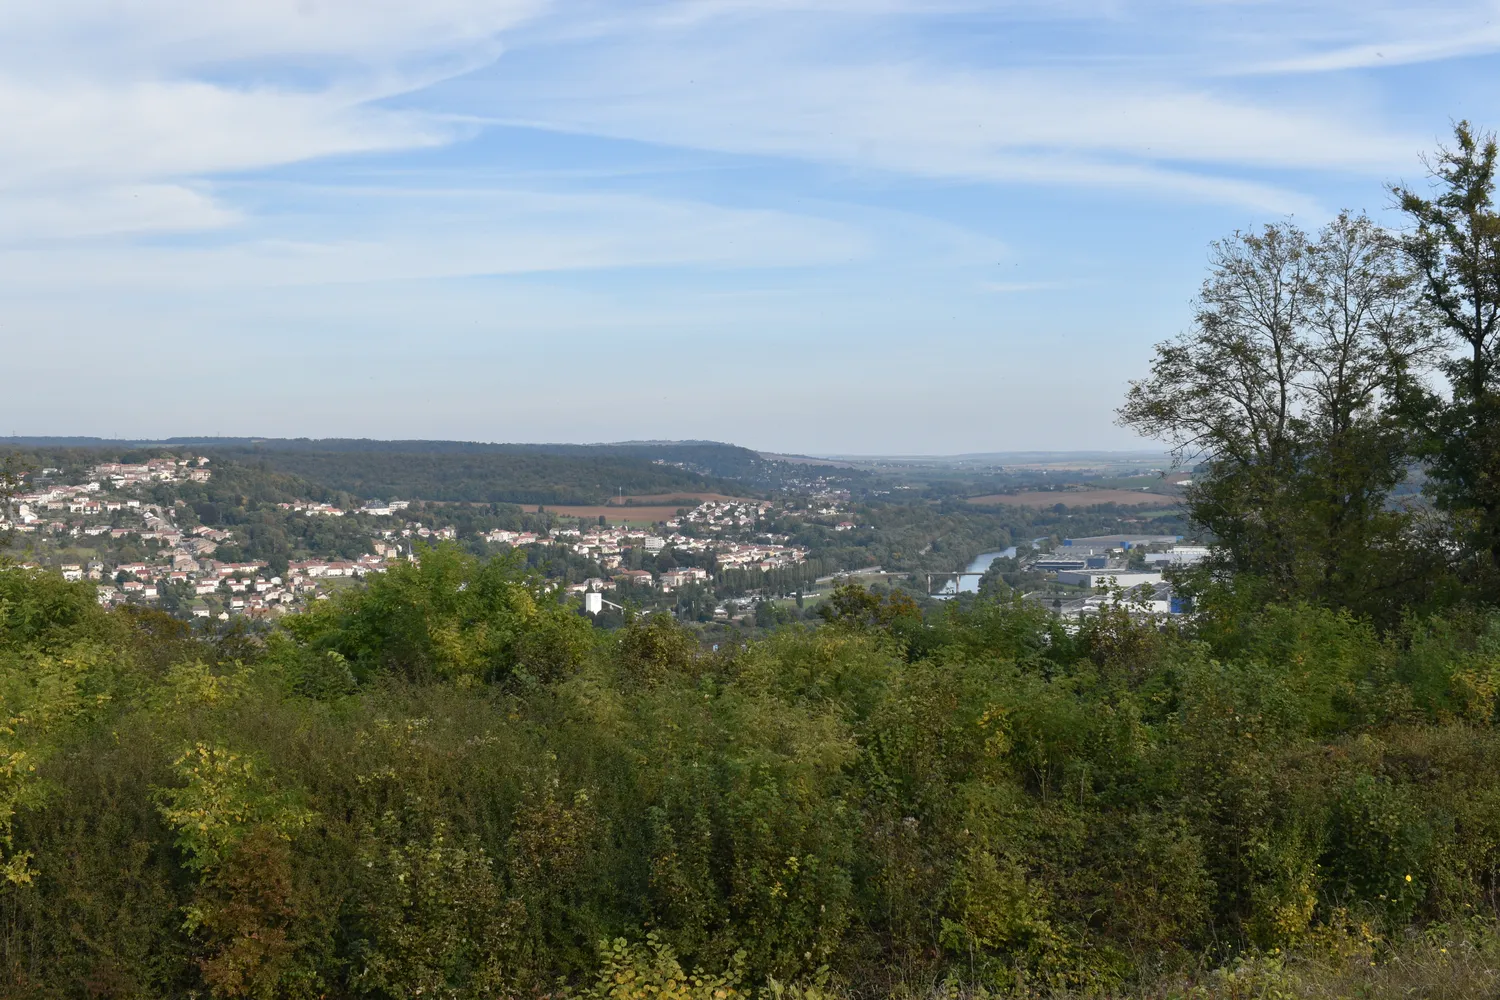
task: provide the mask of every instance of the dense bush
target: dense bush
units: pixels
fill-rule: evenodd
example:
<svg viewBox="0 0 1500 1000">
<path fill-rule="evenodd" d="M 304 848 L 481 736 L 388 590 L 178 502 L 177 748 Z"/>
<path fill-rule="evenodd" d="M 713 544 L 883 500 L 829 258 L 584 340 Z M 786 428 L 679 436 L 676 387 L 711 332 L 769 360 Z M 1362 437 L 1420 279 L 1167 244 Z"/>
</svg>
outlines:
<svg viewBox="0 0 1500 1000">
<path fill-rule="evenodd" d="M 1192 633 L 1107 613 L 1072 631 L 1024 604 L 984 603 L 924 620 L 916 607 L 846 589 L 817 628 L 787 628 L 758 643 L 709 653 L 668 617 L 636 620 L 617 633 L 596 633 L 510 560 L 481 561 L 444 548 L 259 637 L 195 638 L 162 615 L 100 611 L 87 588 L 19 569 L 0 570 L 0 849 L 0 957 L 4 995 L 20 997 L 472 997 L 569 992 L 588 997 L 680 996 L 717 1000 L 754 990 L 814 997 L 833 990 L 1122 989 L 1153 981 L 1233 995 L 1243 982 L 1286 986 L 1282 954 L 1319 956 L 1321 983 L 1372 963 L 1464 962 L 1463 977 L 1489 961 L 1500 857 L 1500 621 L 1472 612 L 1413 622 L 1387 636 L 1344 614 L 1300 606 L 1206 614 Z"/>
</svg>

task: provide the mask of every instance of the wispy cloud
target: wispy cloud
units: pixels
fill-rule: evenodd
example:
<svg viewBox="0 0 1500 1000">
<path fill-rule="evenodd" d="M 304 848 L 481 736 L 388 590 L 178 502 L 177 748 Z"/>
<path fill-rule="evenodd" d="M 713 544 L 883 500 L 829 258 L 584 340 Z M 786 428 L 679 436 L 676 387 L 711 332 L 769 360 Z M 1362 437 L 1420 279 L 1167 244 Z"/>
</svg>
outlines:
<svg viewBox="0 0 1500 1000">
<path fill-rule="evenodd" d="M 0 49 L 10 70 L 54 76 L 200 72 L 238 61 L 258 73 L 272 72 L 282 60 L 306 59 L 297 68 L 306 76 L 343 75 L 358 67 L 381 69 L 447 57 L 470 46 L 491 47 L 499 34 L 549 10 L 548 0 L 344 0 L 222 0 L 213 4 L 185 0 L 135 0 L 127 4 L 104 0 L 72 0 L 55 4 L 10 4 L 0 8 Z"/>
<path fill-rule="evenodd" d="M 1268 74 L 1317 73 L 1396 66 L 1491 54 L 1500 51 L 1500 25 L 1486 25 L 1479 29 L 1445 37 L 1397 40 L 1362 44 L 1299 56 L 1254 67 L 1249 71 Z"/>
<path fill-rule="evenodd" d="M 184 233 L 217 229 L 242 221 L 244 215 L 197 188 L 180 184 L 136 183 L 47 192 L 29 192 L 25 196 L 0 199 L 0 247 L 43 240 L 52 241 L 146 233 Z"/>
<path fill-rule="evenodd" d="M 858 231 L 840 223 L 769 210 L 735 210 L 682 201 L 636 196 L 489 190 L 416 191 L 404 189 L 339 188 L 279 192 L 282 199 L 293 198 L 297 207 L 281 210 L 275 220 L 218 243 L 28 247 L 1 256 L 0 284 L 38 289 L 49 285 L 186 290 L 291 286 L 648 267 L 775 268 L 841 263 L 867 256 L 872 249 Z M 376 216 L 361 215 L 360 205 L 381 204 Z"/>
<path fill-rule="evenodd" d="M 493 58 L 498 33 L 534 15 L 542 6 L 532 1 L 433 0 L 419 5 L 383 0 L 260 0 L 205 4 L 176 0 L 146 0 L 132 5 L 88 0 L 66 4 L 7 5 L 0 9 L 0 119 L 0 220 L 0 237 L 86 235 L 101 232 L 195 229 L 230 223 L 241 216 L 194 181 L 229 172 L 250 171 L 334 155 L 423 148 L 451 141 L 471 130 L 439 116 L 384 109 L 376 102 Z M 100 210 L 98 225 L 84 224 L 80 217 L 91 208 Z"/>
<path fill-rule="evenodd" d="M 1417 143 L 1374 122 L 1222 91 L 1222 84 L 1153 78 L 1126 67 L 1005 64 L 950 57 L 951 44 L 923 54 L 881 26 L 931 24 L 944 16 L 1021 21 L 1129 21 L 1136 6 L 1102 2 L 916 3 L 909 0 L 687 0 L 631 9 L 596 3 L 494 0 L 257 0 L 215 4 L 154 0 L 129 5 L 85 0 L 67 5 L 13 5 L 0 11 L 0 148 L 0 213 L 21 217 L 5 233 L 40 234 L 55 217 L 57 235 L 82 233 L 67 203 L 129 204 L 103 213 L 103 231 L 175 231 L 229 224 L 243 215 L 196 181 L 331 156 L 434 148 L 465 138 L 486 118 L 547 129 L 742 155 L 789 159 L 926 178 L 1115 189 L 1245 206 L 1266 212 L 1316 214 L 1317 202 L 1284 182 L 1245 173 L 1310 168 L 1382 174 L 1407 161 Z M 509 44 L 522 52 L 458 86 L 420 95 L 430 85 L 487 64 Z M 1362 48 L 1305 58 L 1359 60 Z"/>
<path fill-rule="evenodd" d="M 706 17 L 668 26 L 614 23 L 612 35 L 548 50 L 547 60 L 518 63 L 516 76 L 505 63 L 452 92 L 458 100 L 508 123 L 743 155 L 769 156 L 917 176 L 1050 185 L 1105 186 L 1283 211 L 1311 210 L 1313 199 L 1246 171 L 1309 169 L 1384 174 L 1408 162 L 1419 142 L 1372 118 L 1301 101 L 1277 101 L 1235 90 L 1214 74 L 1194 80 L 1156 78 L 1135 66 L 1018 59 L 1013 67 L 953 58 L 945 51 L 913 53 L 879 33 L 849 34 L 849 16 L 804 15 L 787 23 L 763 13 L 756 17 L 737 6 L 731 23 Z"/>
<path fill-rule="evenodd" d="M 1241 59 L 1227 61 L 1223 68 L 1232 73 L 1265 74 L 1313 74 L 1388 68 L 1490 54 L 1500 50 L 1500 5 L 1492 0 L 1436 0 L 1416 6 L 1400 0 L 1372 0 L 1309 5 L 1290 10 L 1284 0 L 1270 0 L 1265 9 L 1267 20 L 1277 24 L 1289 23 L 1289 28 L 1248 63 Z"/>
</svg>

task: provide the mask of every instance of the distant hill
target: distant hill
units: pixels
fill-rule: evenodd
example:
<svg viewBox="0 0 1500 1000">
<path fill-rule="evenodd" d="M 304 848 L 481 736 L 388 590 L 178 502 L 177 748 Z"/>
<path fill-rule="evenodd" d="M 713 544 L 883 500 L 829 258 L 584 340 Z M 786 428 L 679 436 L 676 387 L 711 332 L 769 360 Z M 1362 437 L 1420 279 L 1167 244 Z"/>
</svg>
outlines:
<svg viewBox="0 0 1500 1000">
<path fill-rule="evenodd" d="M 762 461 L 757 452 L 736 445 L 707 441 L 640 441 L 587 444 L 544 443 L 498 443 L 420 439 L 406 440 L 218 437 L 175 437 L 154 441 L 122 440 L 82 437 L 0 437 L 0 446 L 7 444 L 24 447 L 83 448 L 137 447 L 152 444 L 170 447 L 192 447 L 211 450 L 295 451 L 300 452 L 339 453 L 345 452 L 460 455 L 487 454 L 538 454 L 570 457 L 639 458 L 689 466 L 704 475 L 739 479 L 753 475 Z"/>
<path fill-rule="evenodd" d="M 259 460 L 272 468 L 362 497 L 535 504 L 593 504 L 620 495 L 733 490 L 733 486 L 720 480 L 641 458 L 471 452 L 328 451 L 225 449 L 203 449 L 212 456 L 243 462 Z"/>
<path fill-rule="evenodd" d="M 744 483 L 730 481 L 750 478 L 761 461 L 755 451 L 715 442 L 637 442 L 593 445 L 519 444 L 419 440 L 219 438 L 177 437 L 154 442 L 82 438 L 35 438 L 0 438 L 0 447 L 121 453 L 150 448 L 187 449 L 239 464 L 259 465 L 359 497 L 538 504 L 596 504 L 618 495 L 717 493 L 744 493 Z"/>
<path fill-rule="evenodd" d="M 823 456 L 821 460 L 862 465 L 892 463 L 935 466 L 985 464 L 1022 467 L 1100 465 L 1171 464 L 1170 454 L 1155 450 L 1130 450 L 1126 451 L 1084 450 L 1080 451 L 1019 451 L 946 454 L 840 454 Z M 816 461 L 821 459 L 805 456 L 778 456 L 789 460 Z"/>
</svg>

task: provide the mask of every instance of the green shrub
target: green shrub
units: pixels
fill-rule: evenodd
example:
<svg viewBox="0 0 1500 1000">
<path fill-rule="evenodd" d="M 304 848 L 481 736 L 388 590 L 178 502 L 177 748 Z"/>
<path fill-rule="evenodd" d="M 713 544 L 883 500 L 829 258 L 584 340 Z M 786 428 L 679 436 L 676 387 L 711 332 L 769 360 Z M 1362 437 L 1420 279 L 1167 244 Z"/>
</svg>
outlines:
<svg viewBox="0 0 1500 1000">
<path fill-rule="evenodd" d="M 742 648 L 706 654 L 688 629 L 665 617 L 639 619 L 605 639 L 508 562 L 482 562 L 445 548 L 267 634 L 203 642 L 152 615 L 105 613 L 59 582 L 33 573 L 2 573 L 10 623 L 0 638 L 5 856 L 13 877 L 0 891 L 0 959 L 9 996 L 471 997 L 536 995 L 830 998 L 835 995 L 1068 991 L 1099 995 L 1304 996 L 1329 983 L 1384 989 L 1394 955 L 1435 982 L 1473 982 L 1489 944 L 1454 959 L 1411 942 L 1436 927 L 1453 942 L 1492 940 L 1488 906 L 1500 875 L 1500 735 L 1493 725 L 1490 618 L 1472 613 L 1419 620 L 1384 638 L 1348 616 L 1305 606 L 1238 609 L 1195 632 L 1106 615 L 1071 632 L 1024 604 L 980 602 L 921 622 L 901 604 L 844 593 L 828 627 L 784 629 Z"/>
</svg>

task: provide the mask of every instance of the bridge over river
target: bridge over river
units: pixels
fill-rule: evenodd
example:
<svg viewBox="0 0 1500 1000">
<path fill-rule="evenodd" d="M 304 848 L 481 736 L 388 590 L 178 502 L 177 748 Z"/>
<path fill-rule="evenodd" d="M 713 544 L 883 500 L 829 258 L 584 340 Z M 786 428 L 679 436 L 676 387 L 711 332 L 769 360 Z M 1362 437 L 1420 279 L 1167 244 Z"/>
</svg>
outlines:
<svg viewBox="0 0 1500 1000">
<path fill-rule="evenodd" d="M 953 572 L 931 572 L 926 574 L 927 584 L 927 592 L 933 596 L 951 596 L 958 593 L 977 593 L 980 580 L 993 562 L 999 558 L 1015 558 L 1017 548 L 1011 547 L 1001 551 L 983 553 L 976 557 L 965 570 Z M 944 581 L 942 589 L 936 593 L 933 592 L 933 580 Z"/>
</svg>

